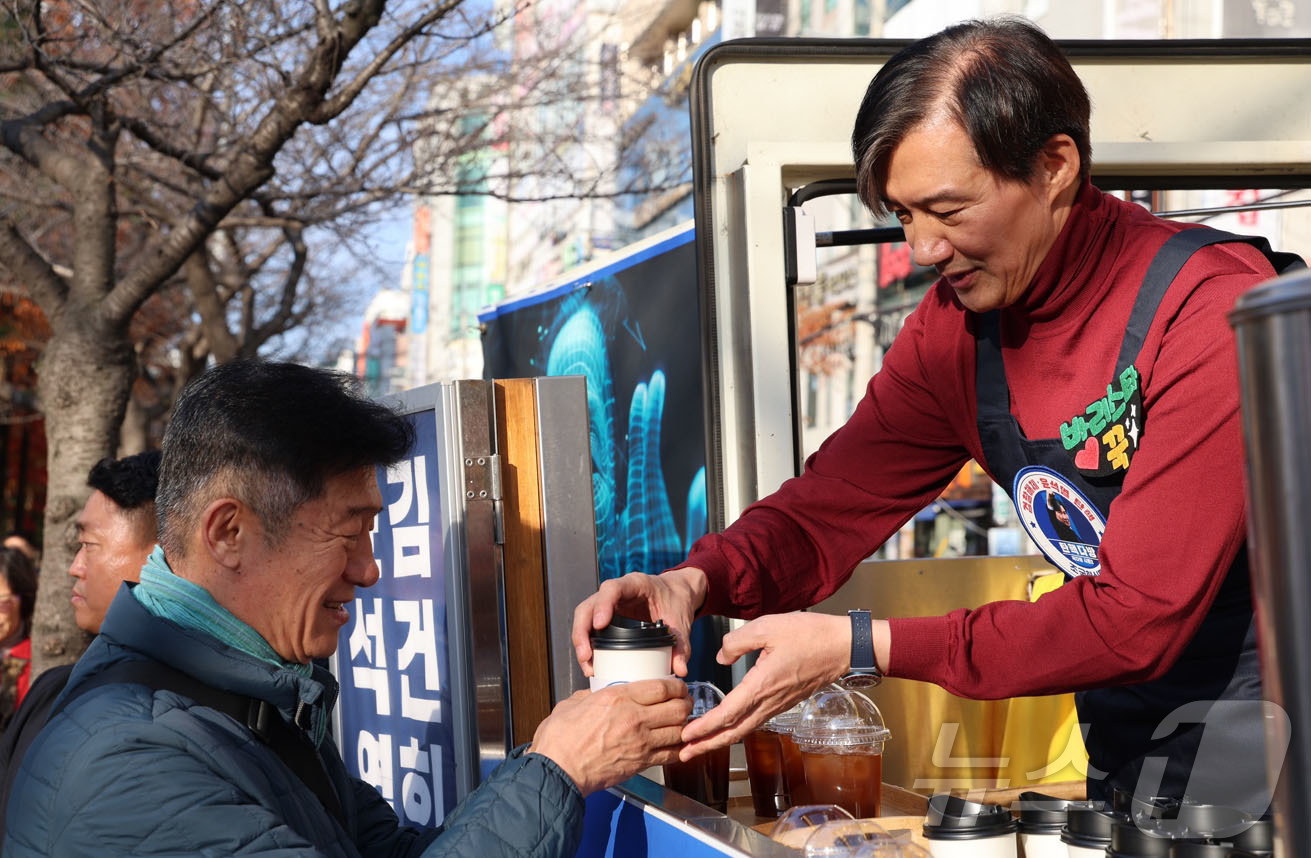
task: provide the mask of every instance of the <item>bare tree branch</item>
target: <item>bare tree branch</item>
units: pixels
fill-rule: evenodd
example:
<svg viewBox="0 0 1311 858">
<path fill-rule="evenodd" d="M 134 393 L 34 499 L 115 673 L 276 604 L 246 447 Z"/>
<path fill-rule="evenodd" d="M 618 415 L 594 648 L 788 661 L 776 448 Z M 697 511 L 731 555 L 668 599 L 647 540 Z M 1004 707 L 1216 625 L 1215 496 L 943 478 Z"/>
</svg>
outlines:
<svg viewBox="0 0 1311 858">
<path fill-rule="evenodd" d="M 222 173 L 208 165 L 209 156 L 181 148 L 163 139 L 145 122 L 135 117 L 119 115 L 118 119 L 127 130 L 153 150 L 194 170 L 202 176 L 213 181 L 222 180 Z"/>
<path fill-rule="evenodd" d="M 425 29 L 443 18 L 454 8 L 460 5 L 463 0 L 445 0 L 395 36 L 383 50 L 334 96 L 323 103 L 309 120 L 315 124 L 324 124 L 334 119 L 353 103 L 363 89 L 398 51 Z"/>
<path fill-rule="evenodd" d="M 47 176 L 69 190 L 76 190 L 81 184 L 81 167 L 79 161 L 42 136 L 37 129 L 78 111 L 77 106 L 68 100 L 47 105 L 26 117 L 0 122 L 0 141 L 11 151 L 23 158 Z"/>
<path fill-rule="evenodd" d="M 295 318 L 294 307 L 298 286 L 304 273 L 308 254 L 302 230 L 294 228 L 286 228 L 283 233 L 294 254 L 292 263 L 284 277 L 278 309 L 265 322 L 254 329 L 247 338 L 245 353 L 253 355 L 255 351 L 273 336 L 286 330 L 288 326 Z"/>
<path fill-rule="evenodd" d="M 272 175 L 271 160 L 301 124 L 315 113 L 350 50 L 361 41 L 377 20 L 383 0 L 352 3 L 333 39 L 319 41 L 302 67 L 301 75 L 293 87 L 271 106 L 247 143 L 235 152 L 234 164 L 226 170 L 224 180 L 215 184 L 158 246 L 148 259 L 120 282 L 106 300 L 108 310 L 126 318 L 159 282 L 171 275 L 238 202 L 251 194 Z"/>
<path fill-rule="evenodd" d="M 26 284 L 48 320 L 54 320 L 69 291 L 67 281 L 56 273 L 54 269 L 22 236 L 10 217 L 0 215 L 0 261 L 9 271 L 12 277 Z"/>
<path fill-rule="evenodd" d="M 219 299 L 217 285 L 206 253 L 202 247 L 189 257 L 184 266 L 184 274 L 190 296 L 201 319 L 201 325 L 211 353 L 222 363 L 231 360 L 239 354 L 239 344 L 228 328 L 225 319 L 225 308 Z"/>
</svg>

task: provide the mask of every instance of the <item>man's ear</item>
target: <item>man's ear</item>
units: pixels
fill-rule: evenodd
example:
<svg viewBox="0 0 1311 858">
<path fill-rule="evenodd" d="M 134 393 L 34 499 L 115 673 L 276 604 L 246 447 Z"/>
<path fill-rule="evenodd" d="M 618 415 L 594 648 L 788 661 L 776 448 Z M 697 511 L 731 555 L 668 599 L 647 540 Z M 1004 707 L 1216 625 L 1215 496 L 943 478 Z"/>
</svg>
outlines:
<svg viewBox="0 0 1311 858">
<path fill-rule="evenodd" d="M 1068 134 L 1061 133 L 1050 137 L 1039 152 L 1038 163 L 1040 174 L 1048 189 L 1048 200 L 1055 201 L 1072 189 L 1077 189 L 1079 183 L 1082 160 L 1076 143 Z"/>
<path fill-rule="evenodd" d="M 253 510 L 238 499 L 225 497 L 212 501 L 202 513 L 200 534 L 204 549 L 219 566 L 234 571 L 241 567 L 244 552 L 248 551 L 261 536 L 258 519 Z"/>
</svg>

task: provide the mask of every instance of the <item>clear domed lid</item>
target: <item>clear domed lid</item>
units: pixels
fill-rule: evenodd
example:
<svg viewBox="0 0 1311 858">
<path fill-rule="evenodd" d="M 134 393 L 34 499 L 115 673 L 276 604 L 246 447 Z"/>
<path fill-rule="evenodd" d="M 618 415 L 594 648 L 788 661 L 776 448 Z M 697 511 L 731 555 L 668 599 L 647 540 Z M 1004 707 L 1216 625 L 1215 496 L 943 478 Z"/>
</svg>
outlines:
<svg viewBox="0 0 1311 858">
<path fill-rule="evenodd" d="M 890 734 L 876 705 L 862 692 L 826 688 L 814 694 L 802 703 L 800 717 L 793 731 L 793 738 L 800 746 L 846 748 L 871 747 L 876 752 L 881 752 L 883 742 L 890 738 Z"/>
<path fill-rule="evenodd" d="M 692 710 L 688 720 L 700 717 L 719 704 L 724 698 L 724 694 L 712 683 L 699 681 L 687 682 L 689 696 L 692 702 Z"/>
<path fill-rule="evenodd" d="M 824 823 L 815 828 L 804 844 L 803 851 L 807 858 L 846 858 L 868 843 L 877 842 L 895 842 L 884 828 L 868 818 L 856 820 L 836 820 Z"/>
<path fill-rule="evenodd" d="M 772 717 L 764 724 L 764 728 L 779 733 L 791 733 L 800 721 L 802 705 L 800 701 L 796 705 Z"/>
<path fill-rule="evenodd" d="M 854 820 L 852 814 L 843 808 L 833 804 L 795 805 L 783 813 L 770 829 L 769 836 L 776 841 L 798 849 L 802 848 L 817 827 L 827 822 L 838 820 Z"/>
<path fill-rule="evenodd" d="M 853 858 L 931 858 L 932 854 L 921 846 L 909 840 L 895 839 L 870 841 L 853 853 Z"/>
</svg>

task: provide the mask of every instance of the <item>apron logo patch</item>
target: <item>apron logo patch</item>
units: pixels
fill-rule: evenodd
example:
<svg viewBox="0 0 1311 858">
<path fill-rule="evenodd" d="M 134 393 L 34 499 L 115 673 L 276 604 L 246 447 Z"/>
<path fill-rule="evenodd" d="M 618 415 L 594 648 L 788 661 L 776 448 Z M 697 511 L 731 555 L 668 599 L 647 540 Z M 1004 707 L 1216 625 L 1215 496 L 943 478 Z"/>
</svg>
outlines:
<svg viewBox="0 0 1311 858">
<path fill-rule="evenodd" d="M 1139 374 L 1135 366 L 1131 365 L 1124 370 L 1116 381 L 1107 385 L 1107 395 L 1089 404 L 1083 412 L 1060 425 L 1060 437 L 1066 452 L 1071 455 L 1076 468 L 1088 477 L 1109 477 L 1126 471 L 1137 448 L 1143 416 Z"/>
<path fill-rule="evenodd" d="M 1052 470 L 1038 466 L 1030 466 L 1023 469 L 1016 475 L 1012 495 L 1022 524 L 1030 537 L 1049 562 L 1071 577 L 1100 574 L 1099 545 L 1106 526 L 1106 519 L 1084 494 L 1064 477 Z"/>
</svg>

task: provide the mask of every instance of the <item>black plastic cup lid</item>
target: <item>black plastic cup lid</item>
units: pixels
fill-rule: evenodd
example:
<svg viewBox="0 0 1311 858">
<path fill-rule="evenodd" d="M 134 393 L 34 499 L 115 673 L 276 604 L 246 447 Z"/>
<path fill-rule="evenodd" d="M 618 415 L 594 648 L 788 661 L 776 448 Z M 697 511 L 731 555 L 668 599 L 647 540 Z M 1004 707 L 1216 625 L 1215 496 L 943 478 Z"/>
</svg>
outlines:
<svg viewBox="0 0 1311 858">
<path fill-rule="evenodd" d="M 590 632 L 590 641 L 594 649 L 613 650 L 629 650 L 648 649 L 674 645 L 674 637 L 663 621 L 648 622 L 615 615 L 607 627 Z"/>
<path fill-rule="evenodd" d="M 1154 826 L 1150 820 L 1136 820 L 1126 817 L 1114 821 L 1108 854 L 1114 858 L 1167 858 L 1174 840 L 1168 834 Z"/>
<path fill-rule="evenodd" d="M 1000 805 L 983 804 L 948 794 L 937 794 L 928 799 L 928 810 L 923 828 L 924 838 L 934 840 L 973 840 L 1009 834 L 1017 830 L 1018 824 L 1007 808 Z"/>
<path fill-rule="evenodd" d="M 1248 853 L 1263 854 L 1271 854 L 1274 850 L 1274 823 L 1268 819 L 1260 819 L 1252 822 L 1251 826 L 1244 830 L 1235 834 L 1229 839 L 1233 844 L 1236 851 L 1241 850 Z"/>
<path fill-rule="evenodd" d="M 1027 791 L 1020 794 L 1016 802 L 1012 804 L 1011 811 L 1018 814 L 1020 830 L 1026 832 L 1057 832 L 1066 822 L 1066 809 L 1075 802 L 1068 799 L 1062 799 L 1032 791 Z"/>
<path fill-rule="evenodd" d="M 1102 848 L 1109 845 L 1115 821 L 1125 818 L 1107 809 L 1103 802 L 1074 802 L 1067 809 L 1067 822 L 1062 831 L 1062 840 L 1073 845 L 1094 848 Z"/>
<path fill-rule="evenodd" d="M 1253 823 L 1252 818 L 1244 812 L 1233 808 L 1218 805 L 1202 804 L 1184 804 L 1179 807 L 1177 817 L 1169 823 L 1170 830 L 1180 836 L 1189 838 L 1231 841 L 1241 833 L 1245 832 Z"/>
<path fill-rule="evenodd" d="M 1114 788 L 1112 795 L 1112 811 L 1125 814 L 1137 820 L 1148 819 L 1172 819 L 1177 815 L 1181 802 L 1178 798 L 1163 796 L 1141 796 L 1120 788 Z"/>
<path fill-rule="evenodd" d="M 1229 858 L 1232 851 L 1231 843 L 1214 843 L 1195 841 L 1184 841 L 1176 840 L 1172 846 L 1168 858 Z"/>
</svg>

